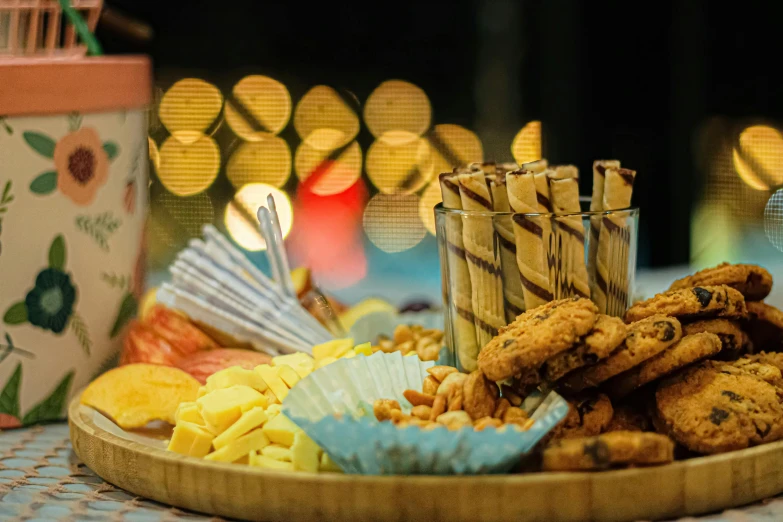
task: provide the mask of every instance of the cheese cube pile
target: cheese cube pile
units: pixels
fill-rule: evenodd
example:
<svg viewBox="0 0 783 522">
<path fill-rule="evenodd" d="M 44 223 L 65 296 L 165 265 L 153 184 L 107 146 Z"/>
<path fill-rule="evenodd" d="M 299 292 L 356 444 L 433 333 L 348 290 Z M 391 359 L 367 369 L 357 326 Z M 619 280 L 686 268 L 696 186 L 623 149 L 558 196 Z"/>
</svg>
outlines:
<svg viewBox="0 0 783 522">
<path fill-rule="evenodd" d="M 271 364 L 261 365 L 252 370 L 236 367 L 226 368 L 208 377 L 205 385 L 200 388 L 195 402 L 186 402 L 179 405 L 175 418 L 176 423 L 168 449 L 177 453 L 216 461 L 242 463 L 270 469 L 293 471 L 342 471 L 300 428 L 281 413 L 282 403 L 291 388 L 312 372 L 339 359 L 372 354 L 370 342 L 354 347 L 352 339 L 339 339 L 313 347 L 313 358 L 304 352 L 274 357 Z"/>
</svg>

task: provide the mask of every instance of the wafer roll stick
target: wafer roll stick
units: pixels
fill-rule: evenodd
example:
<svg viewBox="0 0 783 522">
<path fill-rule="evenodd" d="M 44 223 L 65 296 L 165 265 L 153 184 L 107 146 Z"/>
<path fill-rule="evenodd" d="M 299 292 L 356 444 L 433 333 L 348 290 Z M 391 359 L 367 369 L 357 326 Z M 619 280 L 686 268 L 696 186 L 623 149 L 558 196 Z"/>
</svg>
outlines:
<svg viewBox="0 0 783 522">
<path fill-rule="evenodd" d="M 585 231 L 581 215 L 556 218 L 557 228 L 556 239 L 559 255 L 555 265 L 562 267 L 557 275 L 554 295 L 555 299 L 559 299 L 576 295 L 589 298 L 590 294 L 589 280 L 585 260 Z M 556 171 L 555 175 L 550 179 L 550 192 L 555 213 L 580 213 L 578 179 L 572 168 L 567 171 Z M 567 176 L 558 180 L 558 175 Z"/>
<path fill-rule="evenodd" d="M 620 168 L 620 161 L 616 160 L 597 160 L 593 162 L 593 181 L 590 211 L 595 212 L 603 210 L 603 201 L 605 174 L 606 168 Z M 595 216 L 590 218 L 590 237 L 588 243 L 588 271 L 595 287 L 596 275 L 596 258 L 601 222 L 601 216 Z"/>
<path fill-rule="evenodd" d="M 553 254 L 554 240 L 552 233 L 551 219 L 542 218 L 537 221 L 542 229 L 542 240 L 544 245 L 545 255 L 545 259 L 549 281 L 549 291 L 554 292 L 555 274 L 555 259 Z M 536 191 L 537 209 L 539 213 L 553 213 L 553 208 L 551 203 L 548 180 L 548 177 L 553 171 L 548 168 L 534 174 L 534 180 Z"/>
<path fill-rule="evenodd" d="M 476 367 L 476 361 L 478 354 L 478 346 L 472 302 L 472 293 L 470 277 L 463 241 L 462 219 L 457 215 L 448 215 L 446 225 L 446 233 L 450 296 L 451 303 L 454 307 L 456 312 L 453 316 L 454 345 L 460 365 L 463 369 L 473 371 Z M 439 176 L 444 208 L 462 209 L 462 205 L 457 174 L 446 173 Z"/>
<path fill-rule="evenodd" d="M 602 312 L 611 315 L 622 315 L 628 304 L 628 260 L 630 241 L 630 235 L 626 222 L 626 216 L 603 215 L 601 223 L 596 260 L 596 286 L 594 294 L 594 300 Z M 605 172 L 603 211 L 624 209 L 630 207 L 634 182 L 636 174 L 633 170 L 621 168 L 607 168 Z"/>
<path fill-rule="evenodd" d="M 471 282 L 473 310 L 476 317 L 478 347 L 482 347 L 497 334 L 497 330 L 506 324 L 503 309 L 503 291 L 500 264 L 495 255 L 495 235 L 491 216 L 469 216 L 463 220 L 463 239 Z M 481 171 L 458 175 L 463 210 L 485 212 L 493 212 L 493 206 L 485 175 Z"/>
<path fill-rule="evenodd" d="M 496 216 L 493 221 L 497 240 L 500 247 L 500 255 L 503 283 L 505 315 L 507 322 L 511 322 L 519 315 L 525 311 L 525 304 L 523 290 L 516 258 L 516 246 L 512 220 L 510 216 Z M 492 194 L 493 207 L 496 212 L 509 213 L 510 209 L 505 178 L 505 174 L 501 172 L 490 178 L 490 190 Z"/>
<path fill-rule="evenodd" d="M 506 174 L 506 183 L 509 203 L 511 211 L 515 213 L 512 218 L 516 249 L 516 259 L 522 285 L 526 309 L 529 310 L 552 300 L 553 296 L 549 288 L 549 279 L 545 256 L 545 251 L 542 237 L 543 231 L 541 224 L 542 219 L 529 216 L 524 214 L 538 213 L 538 204 L 536 200 L 536 189 L 534 175 L 530 172 L 520 170 Z"/>
<path fill-rule="evenodd" d="M 519 170 L 527 171 L 536 174 L 542 172 L 548 168 L 548 161 L 545 159 L 541 159 L 525 163 L 521 165 Z"/>
</svg>

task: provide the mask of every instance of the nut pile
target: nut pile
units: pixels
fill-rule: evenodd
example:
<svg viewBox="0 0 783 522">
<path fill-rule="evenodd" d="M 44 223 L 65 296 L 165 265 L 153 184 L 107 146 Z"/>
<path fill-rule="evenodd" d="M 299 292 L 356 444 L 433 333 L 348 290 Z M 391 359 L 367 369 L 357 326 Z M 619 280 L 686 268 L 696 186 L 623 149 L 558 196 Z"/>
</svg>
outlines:
<svg viewBox="0 0 783 522">
<path fill-rule="evenodd" d="M 388 354 L 399 350 L 404 355 L 418 355 L 421 360 L 429 361 L 437 360 L 442 344 L 444 332 L 437 329 L 425 329 L 420 325 L 398 325 L 395 330 L 391 339 L 381 335 L 377 346 L 373 346 L 373 352 L 382 351 Z"/>
<path fill-rule="evenodd" d="M 444 426 L 451 431 L 467 427 L 480 431 L 489 427 L 500 428 L 506 425 L 512 425 L 519 429 L 528 430 L 534 422 L 519 406 L 521 398 L 515 395 L 501 398 L 498 386 L 486 378 L 482 372 L 478 370 L 468 374 L 460 373 L 456 368 L 448 366 L 435 366 L 426 370 L 429 374 L 423 382 L 422 391 L 409 389 L 404 391 L 403 396 L 414 406 L 409 415 L 404 413 L 400 405 L 396 400 L 384 399 L 376 400 L 373 406 L 375 416 L 378 421 L 390 421 L 398 427 L 417 426 L 427 430 Z"/>
</svg>

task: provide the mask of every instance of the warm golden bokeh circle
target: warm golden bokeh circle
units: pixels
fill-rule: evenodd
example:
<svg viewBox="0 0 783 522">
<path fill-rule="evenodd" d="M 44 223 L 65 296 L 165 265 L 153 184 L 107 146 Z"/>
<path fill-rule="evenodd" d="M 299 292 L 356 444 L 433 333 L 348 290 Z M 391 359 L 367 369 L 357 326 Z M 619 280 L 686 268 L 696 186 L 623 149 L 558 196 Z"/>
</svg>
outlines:
<svg viewBox="0 0 783 522">
<path fill-rule="evenodd" d="M 433 151 L 434 169 L 435 174 L 451 171 L 454 167 L 467 165 L 471 163 L 483 161 L 483 147 L 479 138 L 475 133 L 461 126 L 453 124 L 438 124 L 426 137 Z"/>
<path fill-rule="evenodd" d="M 224 218 L 225 227 L 234 241 L 247 251 L 258 251 L 266 249 L 266 243 L 259 231 L 259 224 L 256 216 L 258 208 L 267 204 L 267 197 L 270 193 L 275 200 L 276 208 L 283 238 L 287 237 L 291 230 L 293 223 L 293 210 L 290 199 L 284 192 L 270 185 L 259 183 L 253 183 L 244 186 L 235 194 L 234 198 L 226 207 Z"/>
<path fill-rule="evenodd" d="M 261 141 L 271 134 L 275 135 L 284 129 L 290 118 L 292 109 L 292 103 L 290 95 L 285 85 L 271 78 L 265 76 L 253 75 L 241 79 L 232 89 L 233 96 L 245 109 L 247 113 L 240 110 L 231 99 L 227 100 L 225 111 L 225 119 L 230 128 L 240 137 L 247 141 Z M 248 121 L 251 116 L 254 121 Z"/>
<path fill-rule="evenodd" d="M 521 164 L 537 160 L 542 158 L 542 137 L 541 135 L 542 129 L 540 121 L 529 121 L 517 134 L 513 140 L 511 146 L 511 152 L 517 164 Z"/>
<path fill-rule="evenodd" d="M 411 83 L 399 80 L 391 80 L 381 83 L 369 96 L 364 107 L 364 120 L 371 133 L 377 138 L 389 131 L 402 130 L 420 136 L 430 127 L 431 119 L 431 107 L 428 97 L 422 89 Z"/>
<path fill-rule="evenodd" d="M 276 136 L 270 136 L 269 139 L 258 142 L 247 142 L 241 143 L 231 156 L 226 167 L 226 175 L 234 187 L 238 189 L 249 183 L 264 183 L 276 187 L 284 186 L 290 175 L 292 166 L 291 152 L 286 141 Z"/>
<path fill-rule="evenodd" d="M 419 198 L 414 194 L 390 194 L 378 193 L 371 199 L 364 211 L 363 220 L 363 225 L 365 233 L 375 246 L 388 253 L 392 253 L 404 251 L 415 246 L 424 238 L 426 231 L 419 216 Z"/>
<path fill-rule="evenodd" d="M 367 152 L 366 164 L 365 169 L 370 180 L 383 193 L 412 193 L 421 189 L 433 178 L 434 172 L 433 157 L 430 146 L 427 140 L 409 132 L 399 131 L 392 131 L 383 135 L 373 142 Z"/>
<path fill-rule="evenodd" d="M 348 144 L 355 138 L 359 131 L 359 118 L 334 89 L 323 85 L 313 87 L 307 92 L 298 103 L 294 115 L 294 126 L 300 138 L 317 150 L 332 150 Z"/>
<path fill-rule="evenodd" d="M 436 234 L 436 229 L 434 213 L 434 207 L 438 204 L 442 202 L 442 194 L 440 186 L 436 179 L 422 192 L 419 202 L 419 216 L 427 231 L 434 235 Z"/>
<path fill-rule="evenodd" d="M 184 143 L 171 136 L 163 143 L 159 150 L 160 162 L 158 170 L 158 176 L 163 185 L 172 193 L 179 196 L 189 196 L 197 194 L 209 188 L 216 178 L 220 168 L 220 151 L 218 145 L 211 137 L 205 136 L 193 143 Z"/>
<path fill-rule="evenodd" d="M 352 186 L 361 177 L 362 157 L 362 152 L 358 143 L 354 142 L 347 146 L 339 155 L 334 151 L 325 151 L 313 148 L 306 142 L 302 142 L 297 149 L 294 161 L 296 175 L 301 182 L 306 181 L 315 170 L 321 168 L 326 170 L 319 179 L 311 188 L 313 193 L 323 196 L 340 193 Z"/>
<path fill-rule="evenodd" d="M 732 151 L 734 165 L 738 175 L 750 188 L 757 190 L 769 190 L 771 186 L 778 186 L 783 184 L 783 135 L 775 128 L 764 125 L 755 125 L 746 128 L 740 133 L 738 147 L 735 147 Z"/>
<path fill-rule="evenodd" d="M 194 78 L 186 78 L 175 83 L 162 97 L 158 110 L 160 120 L 172 136 L 184 143 L 192 143 L 197 141 L 204 135 L 220 113 L 223 103 L 223 96 L 217 87 L 203 80 Z"/>
</svg>

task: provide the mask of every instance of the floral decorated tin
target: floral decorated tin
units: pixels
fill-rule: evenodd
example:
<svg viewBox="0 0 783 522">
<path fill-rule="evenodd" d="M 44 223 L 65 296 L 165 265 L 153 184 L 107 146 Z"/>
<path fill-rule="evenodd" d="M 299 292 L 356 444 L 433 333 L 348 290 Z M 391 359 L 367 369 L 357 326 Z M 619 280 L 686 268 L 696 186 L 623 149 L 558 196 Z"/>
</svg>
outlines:
<svg viewBox="0 0 783 522">
<path fill-rule="evenodd" d="M 12 59 L 0 62 L 0 429 L 61 418 L 69 397 L 115 360 L 121 346 L 123 329 L 136 312 L 144 277 L 143 235 L 147 208 L 147 114 L 151 90 L 150 63 L 145 57 L 68 59 Z"/>
</svg>

